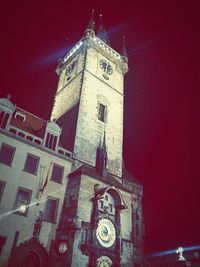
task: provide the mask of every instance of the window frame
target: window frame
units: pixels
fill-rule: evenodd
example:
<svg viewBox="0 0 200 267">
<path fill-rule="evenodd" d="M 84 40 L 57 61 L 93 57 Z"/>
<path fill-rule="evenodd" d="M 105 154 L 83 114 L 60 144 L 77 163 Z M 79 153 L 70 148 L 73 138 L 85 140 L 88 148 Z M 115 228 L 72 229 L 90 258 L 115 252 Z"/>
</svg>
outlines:
<svg viewBox="0 0 200 267">
<path fill-rule="evenodd" d="M 64 175 L 64 167 L 58 164 L 54 163 L 53 164 L 51 173 L 51 177 L 50 180 L 57 183 L 62 184 Z M 52 176 L 53 174 L 53 170 L 54 166 L 57 167 L 61 168 L 62 170 L 60 181 L 55 180 Z"/>
<path fill-rule="evenodd" d="M 48 131 L 46 137 L 45 143 L 45 147 L 51 150 L 56 151 L 57 144 L 58 140 L 59 137 L 56 135 Z"/>
<path fill-rule="evenodd" d="M 48 196 L 47 199 L 44 209 L 43 216 L 43 221 L 54 224 L 58 223 L 57 222 L 58 211 L 59 205 L 59 200 L 61 199 L 53 197 L 52 196 Z M 45 215 L 47 210 L 48 201 L 52 201 L 52 200 L 56 201 L 56 206 L 54 210 L 53 209 L 54 213 L 54 218 L 52 220 L 46 217 L 44 217 L 48 215 Z"/>
<path fill-rule="evenodd" d="M 0 113 L 0 128 L 2 129 L 6 129 L 9 119 L 10 115 L 10 112 L 9 112 L 5 110 L 1 110 Z"/>
<path fill-rule="evenodd" d="M 15 210 L 17 211 L 14 212 L 14 214 L 15 214 L 27 217 L 29 208 L 29 205 L 31 201 L 32 195 L 32 191 L 33 190 L 29 189 L 19 186 L 16 194 L 15 201 L 13 206 L 13 210 Z M 16 210 L 16 209 L 20 209 L 19 208 L 16 204 L 18 203 L 18 198 L 20 190 L 26 192 L 30 193 L 28 195 L 28 197 L 26 205 L 26 210 L 27 211 L 23 212 L 19 210 Z"/>
<path fill-rule="evenodd" d="M 39 165 L 40 157 L 37 156 L 33 154 L 29 153 L 27 153 L 26 159 L 24 165 L 23 171 L 24 171 L 33 175 L 37 175 L 38 167 Z M 37 162 L 35 171 L 33 173 L 31 170 L 27 169 L 26 168 L 27 161 L 29 156 L 33 158 L 39 159 L 37 161 Z"/>
<path fill-rule="evenodd" d="M 102 123 L 106 123 L 107 113 L 107 106 L 104 104 L 100 102 L 98 102 L 98 112 L 97 117 L 98 115 L 98 120 L 102 122 Z"/>
<path fill-rule="evenodd" d="M 6 184 L 6 182 L 1 180 L 0 179 L 0 184 L 2 184 L 2 190 L 1 187 L 0 188 L 1 189 L 0 192 L 0 202 L 1 202 L 4 192 Z"/>
<path fill-rule="evenodd" d="M 0 151 L 0 153 L 3 146 L 4 146 L 12 149 L 13 151 L 12 150 L 11 162 L 10 160 L 9 164 L 5 162 L 1 161 L 1 157 L 0 159 L 0 163 L 1 163 L 8 166 L 12 166 L 13 159 L 15 154 L 16 148 L 16 147 L 10 145 L 3 142 L 1 144 Z"/>
<path fill-rule="evenodd" d="M 15 114 L 14 118 L 15 116 L 15 120 L 16 119 L 24 123 L 26 119 L 26 115 L 22 114 L 22 113 L 17 111 Z M 19 119 L 20 116 L 22 119 Z"/>
</svg>

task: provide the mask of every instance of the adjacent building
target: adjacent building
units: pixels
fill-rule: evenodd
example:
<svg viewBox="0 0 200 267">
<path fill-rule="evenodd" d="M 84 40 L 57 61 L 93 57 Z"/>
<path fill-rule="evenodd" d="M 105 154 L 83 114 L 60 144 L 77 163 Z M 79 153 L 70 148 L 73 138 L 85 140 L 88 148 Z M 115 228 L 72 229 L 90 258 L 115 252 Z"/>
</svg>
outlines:
<svg viewBox="0 0 200 267">
<path fill-rule="evenodd" d="M 104 29 L 101 24 L 96 35 L 92 17 L 83 37 L 59 62 L 57 67 L 58 81 L 53 108 L 48 122 L 16 106 L 9 97 L 0 99 L 0 251 L 0 266 L 54 267 L 69 266 L 114 266 L 139 267 L 143 266 L 143 233 L 142 198 L 143 190 L 142 186 L 123 166 L 122 148 L 123 142 L 124 79 L 124 75 L 128 72 L 128 60 L 124 46 L 121 55 L 110 46 Z"/>
</svg>

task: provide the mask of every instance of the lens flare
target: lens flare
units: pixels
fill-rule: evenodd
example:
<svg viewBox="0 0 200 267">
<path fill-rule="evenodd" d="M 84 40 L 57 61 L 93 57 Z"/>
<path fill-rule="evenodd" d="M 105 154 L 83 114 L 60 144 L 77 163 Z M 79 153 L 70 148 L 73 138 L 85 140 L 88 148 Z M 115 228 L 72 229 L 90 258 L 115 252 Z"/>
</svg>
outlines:
<svg viewBox="0 0 200 267">
<path fill-rule="evenodd" d="M 150 259 L 159 257 L 168 255 L 172 254 L 176 254 L 177 249 L 171 249 L 173 250 L 168 250 L 160 252 L 150 254 L 145 257 L 148 259 Z M 197 250 L 200 249 L 200 245 L 196 245 L 194 246 L 186 247 L 184 248 L 183 246 L 183 250 L 184 252 L 187 251 Z"/>
<path fill-rule="evenodd" d="M 21 212 L 25 212 L 25 209 L 32 206 L 36 206 L 43 202 L 45 202 L 48 196 L 43 196 L 45 197 L 41 197 L 38 199 L 36 199 L 30 203 L 31 204 L 24 206 L 26 205 L 23 205 L 18 208 L 7 212 L 2 214 L 0 214 L 0 221 L 14 213 L 19 211 Z M 52 195 L 56 194 L 57 196 L 57 193 L 62 191 L 66 189 L 63 188 L 61 189 L 56 190 L 52 192 L 51 191 L 51 195 Z"/>
</svg>

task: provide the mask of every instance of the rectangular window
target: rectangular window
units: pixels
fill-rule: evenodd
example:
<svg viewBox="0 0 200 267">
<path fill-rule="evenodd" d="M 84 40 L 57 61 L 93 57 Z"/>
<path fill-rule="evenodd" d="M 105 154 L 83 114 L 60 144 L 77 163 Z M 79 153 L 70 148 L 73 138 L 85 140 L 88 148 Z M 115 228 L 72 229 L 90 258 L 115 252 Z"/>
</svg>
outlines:
<svg viewBox="0 0 200 267">
<path fill-rule="evenodd" d="M 39 161 L 39 157 L 36 156 L 28 153 L 27 156 L 24 168 L 24 171 L 28 172 L 35 175 L 37 174 L 37 172 Z"/>
<path fill-rule="evenodd" d="M 0 162 L 7 165 L 11 166 L 13 159 L 16 148 L 6 144 L 2 143 L 1 145 L 0 154 Z"/>
<path fill-rule="evenodd" d="M 15 209 L 17 214 L 26 216 L 28 211 L 28 207 L 31 199 L 32 192 L 31 190 L 20 187 L 19 186 L 18 190 L 14 206 L 14 211 Z"/>
<path fill-rule="evenodd" d="M 59 199 L 51 197 L 48 197 L 45 208 L 44 213 L 44 218 L 43 216 L 44 221 L 50 222 L 52 223 L 56 223 L 57 211 L 58 209 Z"/>
<path fill-rule="evenodd" d="M 5 186 L 6 183 L 4 181 L 0 181 L 0 201 L 1 201 L 3 194 Z"/>
<path fill-rule="evenodd" d="M 100 103 L 99 102 L 98 113 L 98 119 L 103 122 L 105 122 L 106 116 L 106 106 Z"/>
<path fill-rule="evenodd" d="M 62 183 L 64 169 L 63 167 L 56 164 L 54 164 L 53 167 L 51 176 L 51 180 L 53 180 L 53 181 L 58 183 Z"/>
</svg>

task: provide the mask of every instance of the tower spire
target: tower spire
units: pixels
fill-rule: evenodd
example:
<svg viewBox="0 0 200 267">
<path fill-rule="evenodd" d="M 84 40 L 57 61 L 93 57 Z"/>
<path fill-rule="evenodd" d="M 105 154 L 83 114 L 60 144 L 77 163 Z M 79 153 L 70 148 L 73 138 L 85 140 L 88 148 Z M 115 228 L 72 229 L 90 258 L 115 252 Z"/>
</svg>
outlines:
<svg viewBox="0 0 200 267">
<path fill-rule="evenodd" d="M 108 35 L 105 29 L 102 18 L 102 14 L 99 15 L 100 22 L 97 34 L 98 37 L 102 40 L 109 45 L 110 45 L 110 41 L 108 37 Z"/>
<path fill-rule="evenodd" d="M 107 155 L 106 144 L 105 129 L 103 135 L 103 140 L 101 140 L 100 144 L 97 148 L 96 161 L 96 165 L 97 171 L 101 177 L 105 172 L 107 163 Z"/>
<path fill-rule="evenodd" d="M 127 49 L 126 51 L 125 40 L 125 36 L 123 36 L 123 40 L 122 51 L 121 53 L 124 61 L 127 62 L 128 62 Z"/>
<path fill-rule="evenodd" d="M 106 153 L 106 136 L 105 138 L 106 133 L 104 129 L 103 139 L 101 147 Z"/>
<path fill-rule="evenodd" d="M 94 10 L 93 8 L 89 23 L 85 31 L 86 36 L 94 36 L 95 35 L 94 24 L 95 26 L 94 17 Z"/>
</svg>

